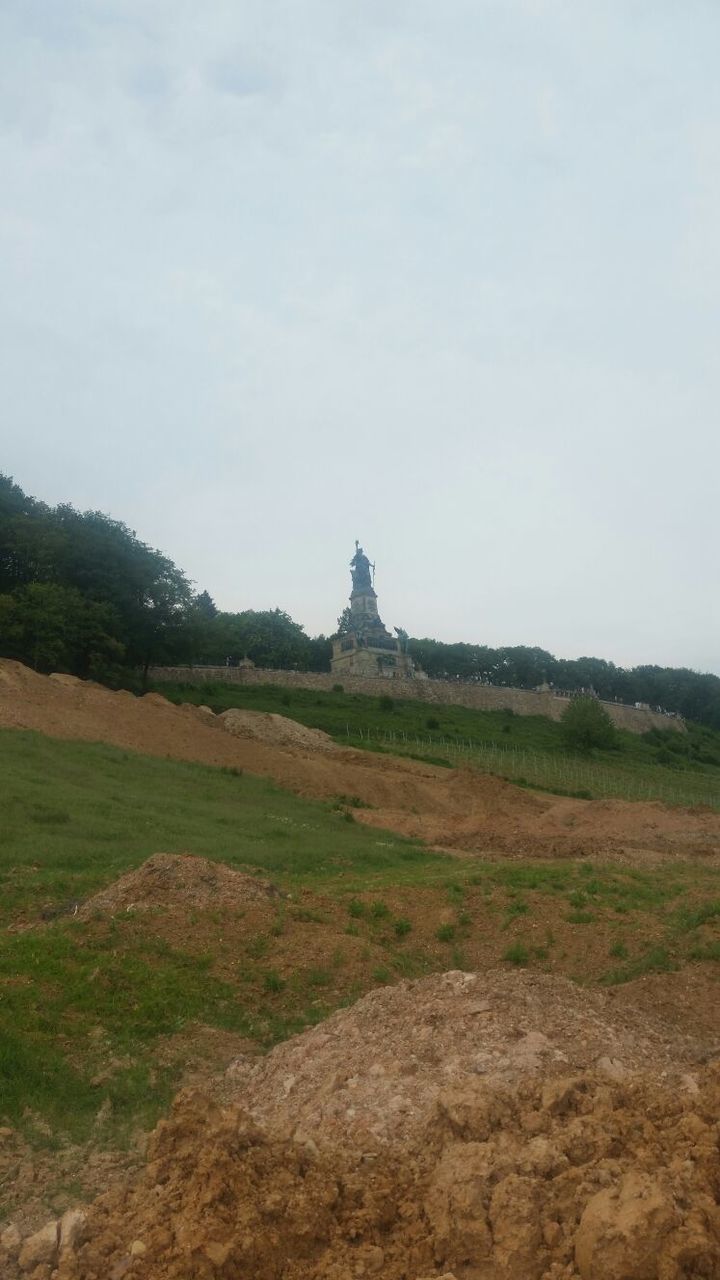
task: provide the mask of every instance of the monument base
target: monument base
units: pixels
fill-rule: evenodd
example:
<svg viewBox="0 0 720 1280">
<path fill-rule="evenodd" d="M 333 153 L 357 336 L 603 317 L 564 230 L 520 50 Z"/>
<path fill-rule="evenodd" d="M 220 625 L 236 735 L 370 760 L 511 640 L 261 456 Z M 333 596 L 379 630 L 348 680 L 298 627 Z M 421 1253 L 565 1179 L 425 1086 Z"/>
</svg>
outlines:
<svg viewBox="0 0 720 1280">
<path fill-rule="evenodd" d="M 365 641 L 353 633 L 348 633 L 333 641 L 333 653 L 331 661 L 331 672 L 335 675 L 353 675 L 357 676 L 413 679 L 415 675 L 413 664 L 408 654 L 401 651 L 398 641 L 390 636 Z"/>
</svg>

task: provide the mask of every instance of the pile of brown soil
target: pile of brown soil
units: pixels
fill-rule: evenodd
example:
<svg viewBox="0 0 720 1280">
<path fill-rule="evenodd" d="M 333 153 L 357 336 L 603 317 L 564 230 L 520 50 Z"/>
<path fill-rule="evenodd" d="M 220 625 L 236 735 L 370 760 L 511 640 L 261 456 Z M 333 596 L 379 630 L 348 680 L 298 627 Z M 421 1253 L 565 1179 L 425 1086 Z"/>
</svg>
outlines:
<svg viewBox="0 0 720 1280">
<path fill-rule="evenodd" d="M 180 909 L 186 915 L 186 927 L 190 928 L 189 912 L 195 910 L 239 909 L 248 904 L 264 903 L 281 897 L 280 891 L 270 882 L 250 877 L 223 864 L 194 856 L 159 853 L 152 856 L 138 868 L 127 873 L 83 903 L 76 914 L 77 919 L 90 919 L 97 916 L 112 916 L 122 913 Z"/>
<path fill-rule="evenodd" d="M 401 1280 L 452 1273 L 460 1280 L 705 1280 L 720 1275 L 720 1063 L 697 1067 L 698 1045 L 644 1019 L 635 1028 L 604 996 L 531 974 L 449 974 L 374 993 L 319 1027 L 277 1048 L 264 1063 L 228 1077 L 238 1102 L 223 1109 L 198 1094 L 181 1095 L 169 1120 L 161 1122 L 151 1140 L 146 1170 L 97 1200 L 74 1244 L 59 1260 L 58 1280 L 236 1280 L 348 1280 L 372 1276 Z M 4 1259 L 9 1280 L 17 1274 L 17 1248 Z"/>
<path fill-rule="evenodd" d="M 231 708 L 218 716 L 225 730 L 237 737 L 251 740 L 275 746 L 308 751 L 337 752 L 339 749 L 330 736 L 320 730 L 310 728 L 298 722 L 278 714 Z"/>
<path fill-rule="evenodd" d="M 601 1066 L 612 1079 L 640 1070 L 656 1079 L 682 1075 L 707 1052 L 702 1039 L 669 1030 L 646 1012 L 616 1010 L 614 997 L 601 990 L 582 990 L 566 979 L 523 971 L 495 970 L 480 974 L 455 971 L 372 991 L 348 1009 L 340 1010 L 317 1027 L 277 1048 L 257 1064 L 241 1060 L 228 1073 L 229 1082 L 254 1120 L 276 1132 L 303 1132 L 328 1145 L 351 1145 L 364 1152 L 419 1138 L 426 1130 L 438 1090 L 473 1076 L 504 1085 L 533 1074 L 547 1079 Z"/>
</svg>

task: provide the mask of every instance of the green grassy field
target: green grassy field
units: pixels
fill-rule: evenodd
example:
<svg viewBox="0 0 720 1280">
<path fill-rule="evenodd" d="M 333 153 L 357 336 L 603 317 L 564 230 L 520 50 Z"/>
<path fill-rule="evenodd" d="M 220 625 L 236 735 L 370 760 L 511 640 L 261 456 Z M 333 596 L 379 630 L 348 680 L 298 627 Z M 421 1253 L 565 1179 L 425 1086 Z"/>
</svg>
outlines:
<svg viewBox="0 0 720 1280">
<path fill-rule="evenodd" d="M 445 860 L 402 836 L 379 833 L 347 820 L 345 806 L 301 800 L 267 780 L 229 770 L 138 755 L 108 745 L 62 742 L 29 732 L 0 730 L 0 768 L 3 784 L 0 807 L 0 924 L 22 912 L 51 911 L 89 894 L 155 852 L 191 852 L 265 875 L 282 875 L 295 883 L 312 884 L 348 874 L 363 877 L 389 869 L 396 876 L 405 868 L 437 866 Z"/>
<path fill-rule="evenodd" d="M 156 852 L 190 852 L 281 880 L 285 886 L 381 882 L 388 876 L 396 883 L 438 873 L 447 860 L 408 840 L 349 822 L 344 808 L 301 800 L 263 780 L 225 770 L 140 756 L 101 744 L 59 742 L 34 733 L 0 730 L 0 924 L 5 927 L 0 937 L 0 1114 L 17 1121 L 25 1108 L 83 1134 L 92 1125 L 99 1090 L 90 1084 L 94 1059 L 91 1032 L 100 1024 L 116 1055 L 133 1059 L 114 1076 L 106 1091 L 117 1127 L 151 1118 L 168 1101 L 173 1075 L 150 1067 L 148 1045 L 198 1017 L 219 1027 L 253 1031 L 254 1006 L 238 1000 L 236 988 L 212 974 L 212 960 L 131 935 L 121 920 L 102 938 L 64 916 L 80 901 Z M 7 932 L 8 923 L 32 926 L 25 932 Z"/>
<path fill-rule="evenodd" d="M 459 861 L 348 818 L 347 800 L 323 804 L 299 799 L 264 780 L 230 771 L 145 757 L 100 744 L 56 741 L 30 732 L 0 731 L 0 877 L 3 931 L 0 935 L 0 1115 L 40 1143 L 98 1135 L 98 1114 L 106 1108 L 100 1139 L 116 1145 L 154 1120 L 167 1104 L 182 1069 L 182 1054 L 169 1061 L 157 1052 L 167 1038 L 180 1036 L 195 1023 L 248 1037 L 263 1048 L 375 985 L 448 967 L 530 964 L 584 981 L 620 982 L 694 961 L 720 961 L 720 879 L 716 870 L 684 864 L 652 871 L 571 863 L 489 863 L 477 858 Z M 255 933 L 240 913 L 213 912 L 188 917 L 186 936 L 163 937 L 163 913 L 79 922 L 67 914 L 80 901 L 156 852 L 192 852 L 272 879 L 293 897 L 281 901 L 271 922 Z"/>
<path fill-rule="evenodd" d="M 287 689 L 274 685 L 252 686 L 211 684 L 199 686 L 160 684 L 155 689 L 174 702 L 203 703 L 220 712 L 232 706 L 279 713 L 331 734 L 336 740 L 366 749 L 411 755 L 442 764 L 467 763 L 523 785 L 587 798 L 658 799 L 674 805 L 705 805 L 720 809 L 720 734 L 693 724 L 684 735 L 671 728 L 641 736 L 619 731 L 617 751 L 595 751 L 590 758 L 569 753 L 563 746 L 560 725 L 542 716 L 523 717 L 504 711 L 478 711 L 452 706 L 435 707 L 419 701 L 378 699 L 358 694 Z"/>
</svg>

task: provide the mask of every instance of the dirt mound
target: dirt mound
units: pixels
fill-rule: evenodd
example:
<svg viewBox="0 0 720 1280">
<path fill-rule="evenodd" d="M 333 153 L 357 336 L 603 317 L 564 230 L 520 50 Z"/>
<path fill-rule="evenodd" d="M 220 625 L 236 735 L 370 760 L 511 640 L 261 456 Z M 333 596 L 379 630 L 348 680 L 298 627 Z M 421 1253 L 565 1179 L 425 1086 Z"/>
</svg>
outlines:
<svg viewBox="0 0 720 1280">
<path fill-rule="evenodd" d="M 41 676 L 16 662 L 0 659 L 0 726 L 38 730 L 51 736 L 107 742 L 148 754 L 244 769 L 269 778 L 299 794 L 316 797 L 357 796 L 367 807 L 356 812 L 357 821 L 414 836 L 451 851 L 526 857 L 591 856 L 634 862 L 680 856 L 720 857 L 720 813 L 699 809 L 672 809 L 657 803 L 636 804 L 619 801 L 589 801 L 535 794 L 471 769 L 451 770 L 396 757 L 335 747 L 327 736 L 283 717 L 238 711 L 217 718 L 205 709 L 174 705 L 156 693 L 137 698 L 127 691 L 114 692 L 93 683 Z M 221 730 L 232 725 L 263 725 L 262 731 L 244 729 L 241 736 Z"/>
<path fill-rule="evenodd" d="M 308 751 L 337 752 L 339 749 L 330 736 L 320 730 L 309 728 L 295 721 L 277 714 L 232 708 L 218 716 L 227 731 L 237 737 L 249 739 L 279 747 L 297 748 Z"/>
<path fill-rule="evenodd" d="M 705 1053 L 705 1045 L 693 1036 L 676 1033 L 634 1007 L 625 1012 L 615 1010 L 614 997 L 602 991 L 583 991 L 566 979 L 536 973 L 496 970 L 481 974 L 451 972 L 372 991 L 349 1009 L 340 1010 L 317 1027 L 277 1047 L 268 1057 L 253 1065 L 242 1060 L 228 1071 L 228 1080 L 252 1118 L 278 1133 L 305 1131 L 318 1143 L 354 1145 L 360 1151 L 376 1150 L 417 1135 L 426 1129 L 438 1090 L 472 1076 L 504 1084 L 532 1074 L 547 1078 L 599 1067 L 612 1079 L 640 1070 L 658 1077 L 682 1074 Z"/>
<path fill-rule="evenodd" d="M 264 903 L 280 897 L 280 891 L 268 881 L 256 879 L 224 865 L 195 856 L 158 853 L 149 858 L 138 868 L 129 872 L 82 904 L 77 913 L 77 919 L 88 919 L 98 915 L 113 915 L 159 909 L 166 911 L 175 907 L 183 910 L 235 908 L 251 903 Z"/>
<path fill-rule="evenodd" d="M 606 996 L 585 993 L 566 982 L 526 975 L 452 973 L 374 993 L 319 1027 L 280 1047 L 247 1075 L 236 1104 L 222 1109 L 198 1094 L 184 1094 L 151 1137 L 146 1171 L 98 1199 L 59 1267 L 59 1280 L 98 1280 L 130 1274 L 133 1280 L 225 1280 L 251 1274 L 255 1280 L 353 1280 L 357 1277 L 409 1280 L 452 1272 L 461 1280 L 683 1280 L 720 1275 L 720 1063 L 688 1072 L 696 1045 L 666 1036 L 661 1025 L 641 1023 L 636 1034 Z"/>
</svg>

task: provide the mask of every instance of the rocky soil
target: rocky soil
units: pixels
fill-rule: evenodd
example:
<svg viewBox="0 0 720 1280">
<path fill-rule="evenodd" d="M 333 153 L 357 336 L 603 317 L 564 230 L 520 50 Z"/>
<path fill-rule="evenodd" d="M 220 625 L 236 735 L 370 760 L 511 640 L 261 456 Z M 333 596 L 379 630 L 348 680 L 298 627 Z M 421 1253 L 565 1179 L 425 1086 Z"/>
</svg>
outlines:
<svg viewBox="0 0 720 1280">
<path fill-rule="evenodd" d="M 247 875 L 223 864 L 202 858 L 157 852 L 136 869 L 128 872 L 82 903 L 74 914 L 81 921 L 96 917 L 161 910 L 167 911 L 168 907 L 181 905 L 184 910 L 183 926 L 186 930 L 190 928 L 188 908 L 220 910 L 225 907 L 237 908 L 251 905 L 264 905 L 277 901 L 281 896 L 280 891 L 271 882 Z"/>
<path fill-rule="evenodd" d="M 146 1167 L 73 1216 L 22 1239 L 10 1226 L 0 1239 L 3 1276 L 51 1280 L 238 1280 L 355 1280 L 355 1276 L 407 1280 L 451 1274 L 462 1280 L 710 1280 L 720 1273 L 720 1058 L 707 1063 L 708 1046 L 690 1036 L 669 1033 L 663 1024 L 617 1012 L 611 999 L 554 978 L 527 974 L 453 972 L 374 992 L 320 1026 L 280 1046 L 262 1063 L 236 1063 L 225 1076 L 226 1106 L 197 1093 L 184 1093 L 151 1138 Z"/>
<path fill-rule="evenodd" d="M 333 753 L 341 750 L 330 736 L 320 730 L 308 727 L 286 717 L 277 714 L 234 708 L 230 708 L 218 717 L 226 731 L 238 737 L 290 749 L 297 748 L 303 750 Z"/>
</svg>

